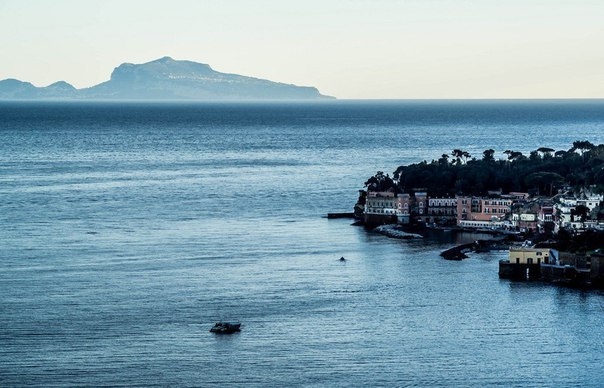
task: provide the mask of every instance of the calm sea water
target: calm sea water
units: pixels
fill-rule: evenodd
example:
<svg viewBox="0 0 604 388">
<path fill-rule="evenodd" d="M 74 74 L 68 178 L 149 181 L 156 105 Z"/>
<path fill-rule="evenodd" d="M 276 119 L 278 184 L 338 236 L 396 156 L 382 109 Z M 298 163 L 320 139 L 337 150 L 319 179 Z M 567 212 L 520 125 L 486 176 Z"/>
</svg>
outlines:
<svg viewBox="0 0 604 388">
<path fill-rule="evenodd" d="M 479 157 L 486 148 L 527 152 L 542 146 L 566 150 L 578 139 L 604 144 L 604 101 L 436 101 L 376 102 L 348 101 L 317 104 L 195 104 L 0 103 L 0 386 L 216 386 L 604 386 L 604 293 L 498 280 L 498 261 L 506 252 L 478 253 L 461 262 L 442 261 L 438 252 L 456 242 L 478 236 L 446 236 L 418 241 L 393 240 L 350 225 L 350 220 L 328 220 L 322 217 L 332 211 L 350 211 L 365 180 L 379 170 L 392 173 L 398 165 L 435 159 L 457 147 Z M 218 337 L 207 331 L 219 319 L 239 319 L 245 324 L 241 333 Z"/>
</svg>

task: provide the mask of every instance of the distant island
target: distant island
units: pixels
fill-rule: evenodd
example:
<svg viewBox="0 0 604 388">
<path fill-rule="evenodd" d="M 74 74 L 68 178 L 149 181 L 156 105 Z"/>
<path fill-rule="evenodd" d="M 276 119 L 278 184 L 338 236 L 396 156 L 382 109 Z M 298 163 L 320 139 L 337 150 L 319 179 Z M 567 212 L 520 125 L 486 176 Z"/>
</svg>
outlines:
<svg viewBox="0 0 604 388">
<path fill-rule="evenodd" d="M 239 75 L 217 72 L 206 64 L 183 60 L 175 60 L 169 57 L 164 57 L 147 63 L 139 64 L 124 63 L 113 70 L 109 81 L 87 88 L 77 89 L 68 83 L 60 81 L 45 87 L 37 87 L 28 82 L 12 79 L 0 80 L 0 100 L 130 100 L 186 100 L 209 101 L 280 100 L 310 100 L 333 99 L 333 97 L 322 95 L 315 87 L 299 86 Z"/>
</svg>

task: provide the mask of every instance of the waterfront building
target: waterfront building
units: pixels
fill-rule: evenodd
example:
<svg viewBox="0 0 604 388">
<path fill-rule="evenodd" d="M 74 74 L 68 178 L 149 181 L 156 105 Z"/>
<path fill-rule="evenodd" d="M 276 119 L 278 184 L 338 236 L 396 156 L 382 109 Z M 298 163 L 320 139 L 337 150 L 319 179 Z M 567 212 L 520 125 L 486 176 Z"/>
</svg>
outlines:
<svg viewBox="0 0 604 388">
<path fill-rule="evenodd" d="M 367 193 L 364 211 L 364 220 L 367 225 L 379 225 L 383 224 L 396 223 L 397 219 L 397 216 L 395 200 L 396 197 L 395 193 L 391 191 L 381 192 L 368 191 Z"/>
<path fill-rule="evenodd" d="M 557 256 L 557 252 L 548 248 L 538 248 L 522 246 L 523 247 L 510 247 L 507 260 L 500 260 L 499 265 L 499 277 L 507 279 L 537 280 L 541 278 L 541 268 L 543 264 L 550 264 Z"/>
<path fill-rule="evenodd" d="M 428 199 L 427 192 L 419 191 L 414 193 L 414 204 L 412 214 L 416 215 L 416 220 L 421 223 L 426 221 L 427 217 Z"/>
<path fill-rule="evenodd" d="M 541 276 L 541 267 L 542 263 L 550 263 L 551 250 L 548 248 L 532 248 L 524 247 L 510 247 L 507 260 L 500 260 L 499 265 L 499 277 L 508 279 L 538 280 Z"/>
<path fill-rule="evenodd" d="M 411 195 L 407 193 L 401 193 L 397 195 L 395 201 L 396 208 L 397 222 L 400 224 L 409 224 L 411 220 L 411 213 L 414 201 Z"/>
<path fill-rule="evenodd" d="M 539 264 L 544 263 L 549 264 L 550 262 L 551 251 L 550 248 L 540 248 L 518 247 L 511 247 L 509 251 L 508 259 L 510 263 L 517 264 Z"/>
<path fill-rule="evenodd" d="M 499 261 L 499 278 L 527 280 L 541 280 L 563 285 L 583 287 L 593 287 L 602 288 L 604 284 L 604 255 L 598 252 L 587 254 L 577 254 L 566 252 L 560 252 L 554 249 L 527 247 L 510 247 L 508 259 Z"/>
<path fill-rule="evenodd" d="M 512 199 L 497 197 L 490 198 L 463 196 L 457 196 L 457 221 L 458 225 L 467 224 L 469 223 L 461 221 L 477 221 L 493 223 L 502 221 L 511 213 Z"/>
<path fill-rule="evenodd" d="M 457 198 L 436 198 L 428 197 L 427 218 L 427 222 L 443 225 L 451 224 L 455 224 L 457 220 Z"/>
</svg>

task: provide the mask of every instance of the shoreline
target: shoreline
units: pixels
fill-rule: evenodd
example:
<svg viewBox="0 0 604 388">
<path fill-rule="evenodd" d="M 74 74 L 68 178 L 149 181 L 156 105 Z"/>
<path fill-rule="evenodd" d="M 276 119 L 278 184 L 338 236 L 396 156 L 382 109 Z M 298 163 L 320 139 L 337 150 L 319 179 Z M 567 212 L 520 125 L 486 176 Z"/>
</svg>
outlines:
<svg viewBox="0 0 604 388">
<path fill-rule="evenodd" d="M 377 233 L 392 238 L 403 240 L 432 238 L 421 232 L 435 231 L 442 233 L 449 233 L 488 234 L 493 237 L 489 239 L 477 239 L 471 242 L 458 244 L 443 251 L 439 254 L 444 260 L 453 261 L 461 261 L 468 258 L 468 252 L 483 253 L 496 250 L 510 252 L 513 246 L 526 246 L 527 241 L 530 245 L 544 249 L 556 249 L 552 247 L 560 243 L 559 239 L 551 237 L 545 240 L 546 235 L 540 234 L 525 234 L 517 232 L 487 229 L 476 229 L 453 226 L 418 225 L 406 226 L 395 224 L 384 224 L 373 227 L 358 219 L 350 226 L 362 226 L 369 232 Z M 557 264 L 539 263 L 529 265 L 510 263 L 510 259 L 499 261 L 499 278 L 511 281 L 532 282 L 540 282 L 553 285 L 586 290 L 604 290 L 604 281 L 596 271 L 596 277 L 589 277 L 590 267 L 584 267 L 577 264 Z M 572 254 L 593 257 L 603 257 L 599 251 L 595 251 L 589 255 L 585 252 Z M 532 237 L 538 240 L 536 244 L 526 239 Z M 601 260 L 597 260 L 595 266 L 599 267 Z M 529 272 L 523 267 L 532 268 Z M 503 272 L 501 266 L 505 267 Z"/>
</svg>

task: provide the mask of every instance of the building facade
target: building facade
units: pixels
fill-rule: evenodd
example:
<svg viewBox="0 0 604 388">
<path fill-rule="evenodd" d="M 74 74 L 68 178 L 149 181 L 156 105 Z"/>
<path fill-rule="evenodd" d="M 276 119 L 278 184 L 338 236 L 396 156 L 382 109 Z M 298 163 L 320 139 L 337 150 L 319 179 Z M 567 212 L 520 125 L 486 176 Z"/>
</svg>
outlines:
<svg viewBox="0 0 604 388">
<path fill-rule="evenodd" d="M 509 263 L 514 264 L 542 264 L 540 263 L 549 264 L 550 262 L 550 248 L 538 248 L 516 247 L 511 247 L 509 251 Z"/>
<path fill-rule="evenodd" d="M 396 223 L 396 208 L 395 199 L 396 197 L 394 192 L 377 192 L 369 191 L 366 196 L 366 200 L 364 210 L 364 220 L 367 225 L 379 225 L 383 224 Z"/>
<path fill-rule="evenodd" d="M 443 225 L 456 224 L 457 220 L 457 198 L 428 198 L 427 217 L 427 222 Z"/>
<path fill-rule="evenodd" d="M 510 214 L 513 201 L 512 199 L 502 198 L 490 198 L 463 196 L 457 196 L 457 222 L 459 226 L 464 221 L 496 222 L 500 222 Z"/>
</svg>

